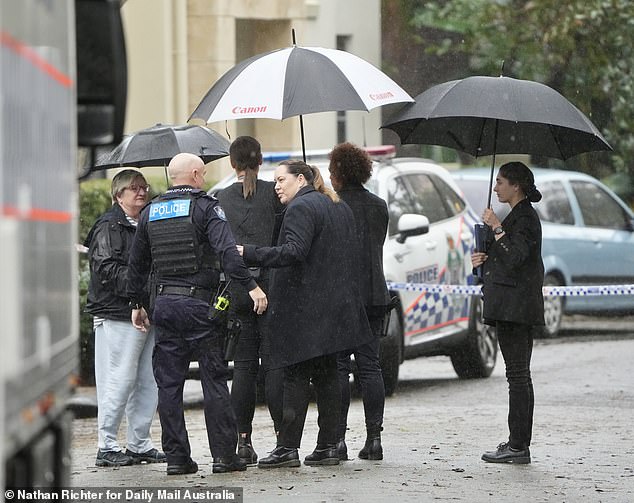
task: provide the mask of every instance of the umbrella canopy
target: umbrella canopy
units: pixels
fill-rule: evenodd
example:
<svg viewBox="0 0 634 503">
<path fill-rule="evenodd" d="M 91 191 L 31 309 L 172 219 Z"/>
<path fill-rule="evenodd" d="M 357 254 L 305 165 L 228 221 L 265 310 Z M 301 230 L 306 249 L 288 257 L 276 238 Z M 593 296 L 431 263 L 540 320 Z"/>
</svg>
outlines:
<svg viewBox="0 0 634 503">
<path fill-rule="evenodd" d="M 368 111 L 376 107 L 393 103 L 414 101 L 411 97 L 389 77 L 371 64 L 348 52 L 326 48 L 293 46 L 254 56 L 237 64 L 222 76 L 210 89 L 190 117 L 202 119 L 208 123 L 217 121 L 247 118 L 270 118 L 279 120 L 298 115 L 331 111 L 360 110 Z"/>
<path fill-rule="evenodd" d="M 446 146 L 477 156 L 501 154 L 536 154 L 565 160 L 578 154 L 592 151 L 611 150 L 610 146 L 590 120 L 561 94 L 546 85 L 537 82 L 503 77 L 476 76 L 460 80 L 455 80 L 434 86 L 416 97 L 414 103 L 407 105 L 384 123 L 382 127 L 394 130 L 399 136 L 402 143 L 416 143 Z"/>
<path fill-rule="evenodd" d="M 157 125 L 138 131 L 125 137 L 122 142 L 110 152 L 100 157 L 92 170 L 98 170 L 126 166 L 142 167 L 151 166 L 166 166 L 176 154 L 185 152 L 197 155 L 206 163 L 229 155 L 230 142 L 220 134 L 203 126 L 191 125 L 169 125 L 157 124 Z"/>
</svg>

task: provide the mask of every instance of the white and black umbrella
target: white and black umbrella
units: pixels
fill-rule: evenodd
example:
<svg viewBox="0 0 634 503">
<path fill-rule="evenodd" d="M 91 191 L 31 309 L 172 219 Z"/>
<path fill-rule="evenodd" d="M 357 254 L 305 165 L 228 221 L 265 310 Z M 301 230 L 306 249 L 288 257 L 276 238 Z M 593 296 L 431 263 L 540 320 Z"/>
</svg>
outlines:
<svg viewBox="0 0 634 503">
<path fill-rule="evenodd" d="M 318 47 L 302 47 L 294 46 L 257 55 L 239 63 L 224 74 L 211 88 L 193 112 L 189 120 L 196 118 L 209 122 L 249 118 L 268 118 L 281 120 L 289 117 L 300 116 L 302 147 L 305 153 L 303 125 L 301 116 L 305 114 L 333 111 L 362 110 L 369 111 L 377 107 L 393 103 L 414 101 L 406 92 L 384 73 L 368 62 L 348 52 Z"/>
<path fill-rule="evenodd" d="M 180 153 L 191 153 L 197 155 L 206 163 L 229 155 L 230 141 L 215 131 L 202 126 L 186 124 L 182 125 L 173 125 L 155 124 L 157 125 L 127 135 L 114 149 L 98 159 L 92 170 L 108 169 L 125 166 L 139 167 L 156 166 L 166 166 L 173 157 Z"/>
</svg>

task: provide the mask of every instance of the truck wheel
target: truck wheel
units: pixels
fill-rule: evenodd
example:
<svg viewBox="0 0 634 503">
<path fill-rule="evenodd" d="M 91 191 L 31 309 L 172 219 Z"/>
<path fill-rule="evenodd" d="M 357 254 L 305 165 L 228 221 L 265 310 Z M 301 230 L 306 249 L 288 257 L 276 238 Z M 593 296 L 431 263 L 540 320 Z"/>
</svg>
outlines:
<svg viewBox="0 0 634 503">
<path fill-rule="evenodd" d="M 551 296 L 547 297 L 544 297 L 544 313 L 545 325 L 540 332 L 543 337 L 548 338 L 552 338 L 557 336 L 560 328 L 563 316 L 564 301 L 563 297 L 557 296 Z M 562 283 L 555 275 L 547 274 L 544 280 L 544 286 L 561 286 Z"/>
<path fill-rule="evenodd" d="M 402 359 L 402 343 L 403 331 L 402 327 L 400 307 L 397 307 L 392 311 L 388 328 L 388 334 L 381 340 L 379 357 L 382 371 L 385 389 L 385 395 L 390 396 L 395 392 L 398 383 L 399 369 Z"/>
<path fill-rule="evenodd" d="M 497 339 L 495 328 L 484 324 L 482 318 L 482 298 L 476 298 L 472 304 L 471 315 L 469 325 L 469 329 L 466 341 L 451 354 L 451 361 L 455 371 L 460 378 L 482 378 L 490 376 L 495 366 L 498 348 Z"/>
</svg>

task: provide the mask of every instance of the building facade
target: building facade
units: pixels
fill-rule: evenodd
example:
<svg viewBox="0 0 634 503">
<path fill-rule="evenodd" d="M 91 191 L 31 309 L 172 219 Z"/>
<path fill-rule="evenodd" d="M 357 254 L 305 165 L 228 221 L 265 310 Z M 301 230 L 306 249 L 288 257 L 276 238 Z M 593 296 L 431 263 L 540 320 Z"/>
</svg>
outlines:
<svg viewBox="0 0 634 503">
<path fill-rule="evenodd" d="M 205 0 L 126 0 L 122 7 L 128 58 L 128 104 L 125 130 L 130 132 L 159 123 L 185 123 L 196 106 L 215 81 L 238 62 L 257 54 L 292 45 L 291 29 L 295 29 L 297 46 L 318 46 L 346 50 L 381 68 L 381 0 Z M 369 113 L 362 111 L 320 113 L 304 116 L 306 149 L 327 149 L 342 141 L 371 145 L 380 144 L 381 109 L 376 109 Z M 209 124 L 212 128 L 233 138 L 243 134 L 253 135 L 260 140 L 265 150 L 301 150 L 299 118 L 293 117 L 280 121 L 269 119 L 250 119 Z"/>
</svg>

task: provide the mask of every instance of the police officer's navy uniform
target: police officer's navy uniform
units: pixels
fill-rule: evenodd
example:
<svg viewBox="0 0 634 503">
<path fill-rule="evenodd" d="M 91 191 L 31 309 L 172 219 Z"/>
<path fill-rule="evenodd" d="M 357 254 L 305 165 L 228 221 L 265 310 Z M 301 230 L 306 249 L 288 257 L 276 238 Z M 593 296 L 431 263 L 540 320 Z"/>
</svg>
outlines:
<svg viewBox="0 0 634 503">
<path fill-rule="evenodd" d="M 155 295 L 152 307 L 145 306 L 155 330 L 156 342 L 153 358 L 153 368 L 159 391 L 158 409 L 162 428 L 162 443 L 169 465 L 185 465 L 192 463 L 183 410 L 183 386 L 191 360 L 198 360 L 204 399 L 204 410 L 210 448 L 214 459 L 234 456 L 237 440 L 237 429 L 227 384 L 228 370 L 220 348 L 220 324 L 208 317 L 211 301 L 220 282 L 220 265 L 227 276 L 250 291 L 257 286 L 237 251 L 234 238 L 218 201 L 201 190 L 186 186 L 176 186 L 151 201 L 142 211 L 130 255 L 129 270 L 129 293 L 133 303 L 140 298 L 147 279 L 151 272 Z"/>
</svg>

